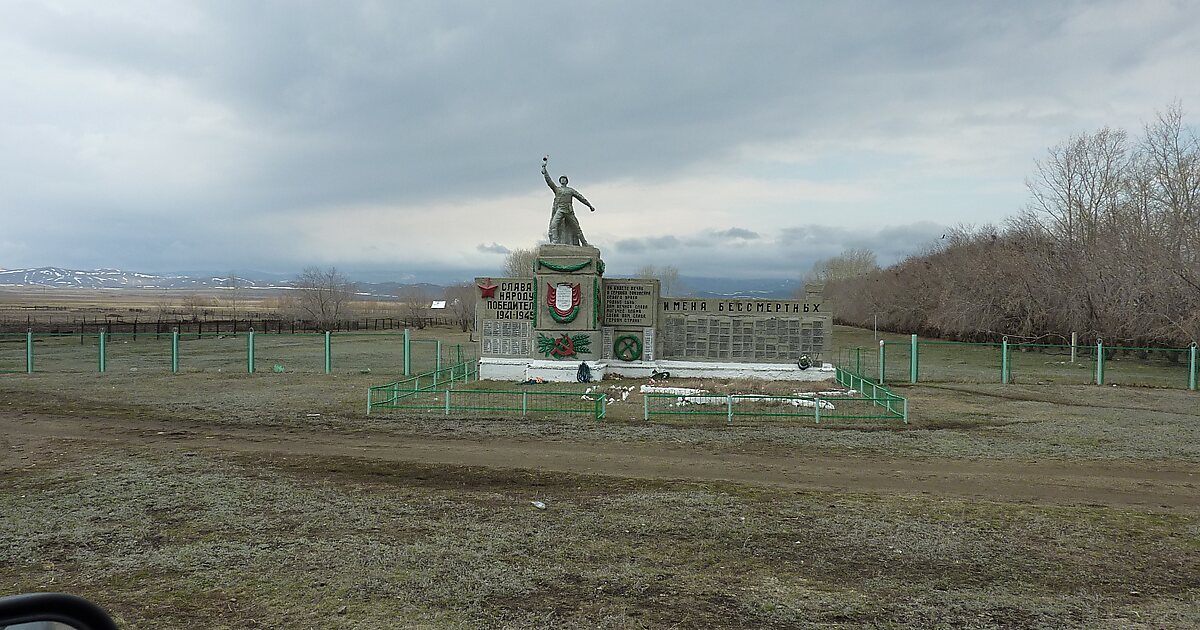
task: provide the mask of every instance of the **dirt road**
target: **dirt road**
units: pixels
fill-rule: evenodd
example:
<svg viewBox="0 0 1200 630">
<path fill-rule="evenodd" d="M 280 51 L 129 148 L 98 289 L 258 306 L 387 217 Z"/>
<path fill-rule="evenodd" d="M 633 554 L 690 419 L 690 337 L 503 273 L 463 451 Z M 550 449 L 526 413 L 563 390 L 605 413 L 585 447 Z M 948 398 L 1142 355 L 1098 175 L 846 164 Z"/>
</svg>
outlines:
<svg viewBox="0 0 1200 630">
<path fill-rule="evenodd" d="M 105 445 L 160 450 L 195 450 L 214 453 L 332 456 L 441 465 L 527 469 L 629 478 L 725 481 L 754 485 L 845 492 L 943 496 L 996 501 L 1064 505 L 1097 505 L 1200 512 L 1200 467 L 1185 463 L 1142 463 L 924 459 L 822 455 L 803 451 L 764 454 L 661 444 L 636 445 L 598 441 L 419 439 L 367 432 L 280 431 L 178 422 L 152 422 L 0 412 L 0 439 L 8 445 L 6 457 L 33 461 L 47 446 L 86 443 L 89 448 Z"/>
</svg>

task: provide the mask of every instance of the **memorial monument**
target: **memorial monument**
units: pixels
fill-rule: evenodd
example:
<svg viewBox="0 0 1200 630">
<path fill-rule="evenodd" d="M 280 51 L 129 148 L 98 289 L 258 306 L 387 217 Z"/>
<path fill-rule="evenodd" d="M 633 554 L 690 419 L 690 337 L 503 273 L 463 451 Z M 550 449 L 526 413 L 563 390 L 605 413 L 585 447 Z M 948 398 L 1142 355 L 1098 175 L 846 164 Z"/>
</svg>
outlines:
<svg viewBox="0 0 1200 630">
<path fill-rule="evenodd" d="M 649 278 L 604 278 L 605 264 L 598 249 L 587 244 L 573 209 L 573 199 L 595 209 L 562 175 L 556 184 L 548 173 L 548 156 L 543 158 L 542 175 L 554 194 L 548 241 L 536 249 L 531 278 L 475 278 L 480 297 L 476 317 L 481 331 L 480 374 L 483 379 L 520 380 L 536 376 L 556 381 L 575 381 L 579 362 L 587 362 L 595 379 L 611 373 L 635 377 L 666 371 L 677 377 L 745 377 L 784 380 L 823 380 L 833 377 L 833 370 L 825 365 L 832 343 L 832 308 L 815 288 L 801 300 L 688 298 L 661 296 L 659 281 Z"/>
</svg>

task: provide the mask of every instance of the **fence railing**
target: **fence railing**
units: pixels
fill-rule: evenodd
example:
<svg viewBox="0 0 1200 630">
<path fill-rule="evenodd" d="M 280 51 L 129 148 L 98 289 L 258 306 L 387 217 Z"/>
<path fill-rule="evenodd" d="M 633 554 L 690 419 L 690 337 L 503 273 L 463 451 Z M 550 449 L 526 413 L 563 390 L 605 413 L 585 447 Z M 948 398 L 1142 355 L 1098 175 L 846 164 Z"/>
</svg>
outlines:
<svg viewBox="0 0 1200 630">
<path fill-rule="evenodd" d="M 426 370 L 435 370 L 475 358 L 474 346 L 448 343 L 435 339 L 416 339 L 407 328 L 400 333 L 334 332 L 294 334 L 279 334 L 248 331 L 236 336 L 215 333 L 187 334 L 171 331 L 164 334 L 124 333 L 0 333 L 0 372 L 105 372 L 114 370 L 156 373 L 176 373 L 183 371 L 269 372 L 331 372 L 342 370 L 407 375 Z"/>
<path fill-rule="evenodd" d="M 1200 378 L 1200 366 L 1196 344 L 1183 348 L 1157 348 L 1106 345 L 1101 339 L 1092 344 L 1047 344 L 1014 342 L 1005 337 L 998 342 L 960 342 L 923 340 L 914 335 L 904 341 L 880 341 L 877 348 L 852 348 L 843 350 L 838 357 L 839 365 L 852 366 L 859 375 L 869 375 L 879 383 L 967 382 L 1119 385 L 1197 389 Z"/>
<path fill-rule="evenodd" d="M 815 423 L 832 420 L 899 419 L 907 422 L 903 412 L 904 404 L 880 405 L 879 401 L 862 395 L 838 396 L 819 394 L 773 395 L 741 394 L 698 394 L 694 395 L 648 394 L 644 397 L 643 417 L 646 421 L 658 417 L 686 418 L 705 417 L 724 420 L 729 424 L 740 418 L 769 418 L 810 420 Z"/>
<path fill-rule="evenodd" d="M 367 414 L 379 409 L 402 410 L 449 415 L 462 412 L 499 412 L 519 414 L 586 415 L 598 420 L 605 418 L 607 407 L 607 394 L 589 393 L 521 390 L 455 389 L 453 384 L 470 382 L 478 379 L 478 363 L 472 361 L 391 383 L 370 387 L 368 391 Z"/>
<path fill-rule="evenodd" d="M 381 408 L 402 408 L 398 402 L 421 392 L 435 391 L 440 387 L 451 385 L 456 382 L 468 382 L 478 379 L 478 362 L 473 360 L 460 362 L 445 368 L 437 369 L 408 378 L 381 385 L 369 387 L 366 413 L 370 414 L 372 409 Z"/>
<path fill-rule="evenodd" d="M 835 367 L 836 381 L 851 390 L 860 392 L 877 406 L 883 407 L 886 411 L 886 417 L 894 417 L 902 419 L 904 423 L 908 424 L 908 401 L 885 387 L 866 378 L 841 367 Z"/>
</svg>

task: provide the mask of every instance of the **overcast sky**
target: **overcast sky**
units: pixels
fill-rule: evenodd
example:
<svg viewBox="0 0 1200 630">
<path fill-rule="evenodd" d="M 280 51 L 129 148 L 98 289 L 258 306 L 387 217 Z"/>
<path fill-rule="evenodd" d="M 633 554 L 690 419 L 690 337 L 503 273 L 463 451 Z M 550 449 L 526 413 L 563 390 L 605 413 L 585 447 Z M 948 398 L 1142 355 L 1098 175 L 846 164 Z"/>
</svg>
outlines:
<svg viewBox="0 0 1200 630">
<path fill-rule="evenodd" d="M 791 277 L 846 247 L 871 247 L 885 264 L 920 248 L 952 224 L 1000 222 L 1026 202 L 1024 179 L 1047 148 L 1070 134 L 1112 125 L 1134 130 L 1177 99 L 1194 125 L 1200 91 L 1200 2 L 536 2 L 167 2 L 4 2 L 0 33 L 0 269 L 52 265 L 80 268 L 115 267 L 141 271 L 254 270 L 290 273 L 312 264 L 435 280 L 497 272 L 507 249 L 533 246 L 545 233 L 553 198 L 539 172 L 542 155 L 598 208 L 576 207 L 583 229 L 616 276 L 648 264 L 676 264 L 686 276 Z"/>
</svg>

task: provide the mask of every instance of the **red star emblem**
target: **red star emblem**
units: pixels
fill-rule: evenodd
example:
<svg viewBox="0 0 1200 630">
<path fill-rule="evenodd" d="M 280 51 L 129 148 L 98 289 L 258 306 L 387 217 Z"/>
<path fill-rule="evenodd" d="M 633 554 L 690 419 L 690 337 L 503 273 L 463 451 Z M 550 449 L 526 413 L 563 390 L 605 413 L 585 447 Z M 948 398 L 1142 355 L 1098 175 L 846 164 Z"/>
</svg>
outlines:
<svg viewBox="0 0 1200 630">
<path fill-rule="evenodd" d="M 477 285 L 481 292 L 481 298 L 495 297 L 495 292 L 499 285 L 491 284 L 490 278 L 489 280 L 485 280 L 485 284 Z"/>
</svg>

